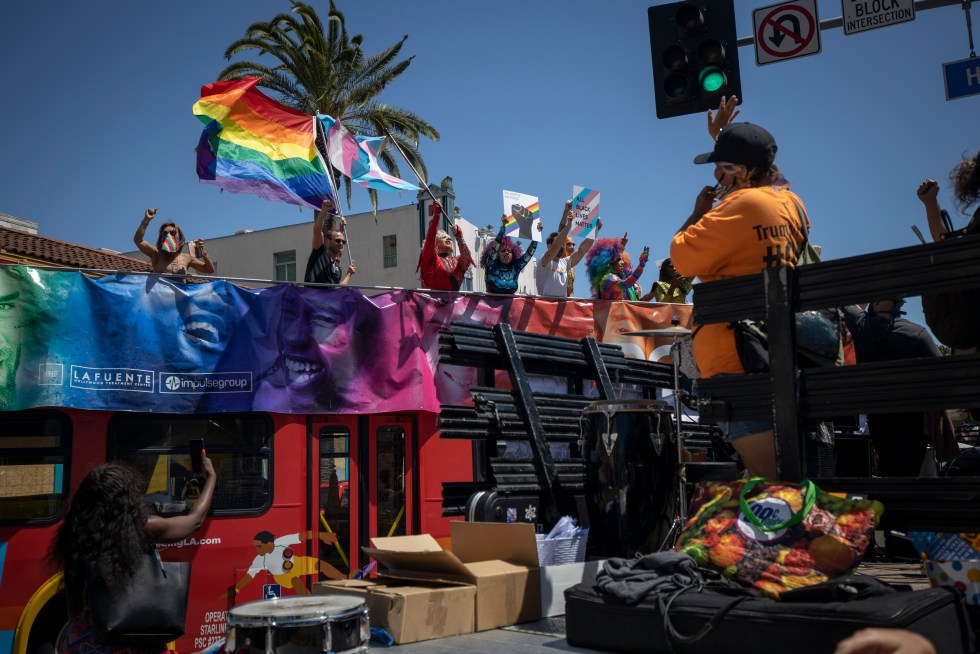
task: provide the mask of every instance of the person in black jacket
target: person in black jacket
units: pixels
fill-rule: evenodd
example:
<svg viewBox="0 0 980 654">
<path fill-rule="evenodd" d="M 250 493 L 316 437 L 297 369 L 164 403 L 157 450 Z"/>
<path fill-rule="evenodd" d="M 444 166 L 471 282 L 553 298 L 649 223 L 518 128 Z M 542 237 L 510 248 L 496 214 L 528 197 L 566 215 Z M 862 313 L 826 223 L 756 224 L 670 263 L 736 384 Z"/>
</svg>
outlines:
<svg viewBox="0 0 980 654">
<path fill-rule="evenodd" d="M 320 212 L 315 213 L 312 240 L 312 250 L 308 260 L 304 280 L 308 283 L 317 283 L 347 285 L 357 270 L 352 261 L 345 274 L 342 274 L 341 263 L 347 241 L 345 234 L 346 220 L 340 219 L 339 229 L 331 215 L 334 208 L 332 201 L 328 199 L 323 202 Z M 331 218 L 330 224 L 326 221 Z"/>
<path fill-rule="evenodd" d="M 866 311 L 857 306 L 845 307 L 845 319 L 853 337 L 857 361 L 860 363 L 941 356 L 938 348 L 924 327 L 902 318 L 904 300 L 896 298 L 871 302 Z M 920 412 L 885 413 L 868 415 L 868 426 L 879 463 L 879 472 L 884 476 L 918 476 L 928 441 L 924 415 Z"/>
</svg>

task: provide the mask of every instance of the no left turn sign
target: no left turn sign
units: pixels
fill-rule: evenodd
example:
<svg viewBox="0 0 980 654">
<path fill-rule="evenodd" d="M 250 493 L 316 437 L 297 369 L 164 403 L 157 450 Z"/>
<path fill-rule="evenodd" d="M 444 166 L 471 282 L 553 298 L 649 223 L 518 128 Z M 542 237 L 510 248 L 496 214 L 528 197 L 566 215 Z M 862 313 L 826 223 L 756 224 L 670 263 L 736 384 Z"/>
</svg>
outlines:
<svg viewBox="0 0 980 654">
<path fill-rule="evenodd" d="M 820 53 L 821 49 L 819 34 L 819 22 L 815 0 L 796 0 L 760 8 L 753 11 L 753 16 L 756 62 L 759 66 Z"/>
</svg>

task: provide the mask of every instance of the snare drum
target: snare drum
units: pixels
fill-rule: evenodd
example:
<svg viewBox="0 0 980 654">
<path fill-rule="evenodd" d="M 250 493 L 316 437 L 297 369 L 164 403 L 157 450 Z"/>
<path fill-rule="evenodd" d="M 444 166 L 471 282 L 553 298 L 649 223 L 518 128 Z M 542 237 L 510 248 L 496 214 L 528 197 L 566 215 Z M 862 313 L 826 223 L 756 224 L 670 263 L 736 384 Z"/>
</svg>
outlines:
<svg viewBox="0 0 980 654">
<path fill-rule="evenodd" d="M 365 652 L 370 636 L 368 613 L 365 601 L 357 597 L 337 596 L 306 596 L 249 602 L 228 611 L 225 650 L 229 654 L 275 654 L 285 652 L 292 654 L 322 654 L 330 652 Z"/>
<path fill-rule="evenodd" d="M 643 400 L 612 400 L 591 402 L 583 412 L 583 455 L 586 461 L 585 497 L 590 519 L 590 543 L 596 553 L 606 557 L 631 557 L 638 553 L 651 553 L 659 549 L 670 528 L 676 506 L 679 482 L 679 471 L 676 440 L 674 434 L 671 407 L 664 402 Z"/>
</svg>

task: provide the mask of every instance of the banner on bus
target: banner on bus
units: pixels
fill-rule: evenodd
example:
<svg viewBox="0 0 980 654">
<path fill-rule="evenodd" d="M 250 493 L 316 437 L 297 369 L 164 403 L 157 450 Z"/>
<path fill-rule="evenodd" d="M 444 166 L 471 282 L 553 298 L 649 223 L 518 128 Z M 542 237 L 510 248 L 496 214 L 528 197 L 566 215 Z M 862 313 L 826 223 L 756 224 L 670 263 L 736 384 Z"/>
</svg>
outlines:
<svg viewBox="0 0 980 654">
<path fill-rule="evenodd" d="M 689 325 L 689 305 L 634 305 L 622 302 L 549 300 L 524 297 L 504 298 L 398 290 L 370 298 L 351 288 L 322 289 L 289 285 L 263 289 L 244 289 L 222 280 L 191 285 L 157 276 L 119 274 L 93 279 L 74 271 L 49 271 L 20 266 L 0 266 L 0 411 L 44 406 L 153 412 L 194 412 L 371 413 L 416 410 L 438 411 L 440 404 L 468 404 L 470 386 L 476 382 L 474 369 L 438 365 L 438 332 L 455 320 L 490 326 L 504 321 L 518 330 L 576 338 L 590 337 L 622 344 L 628 356 L 665 361 L 670 341 L 623 334 L 629 330 L 667 327 L 676 314 Z"/>
</svg>

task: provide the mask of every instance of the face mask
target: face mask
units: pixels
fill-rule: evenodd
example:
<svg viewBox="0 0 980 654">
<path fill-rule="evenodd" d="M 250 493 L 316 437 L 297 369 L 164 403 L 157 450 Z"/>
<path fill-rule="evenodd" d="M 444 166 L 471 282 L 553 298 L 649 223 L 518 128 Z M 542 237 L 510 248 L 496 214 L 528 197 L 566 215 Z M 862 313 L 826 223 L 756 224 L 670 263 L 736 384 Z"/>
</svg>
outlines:
<svg viewBox="0 0 980 654">
<path fill-rule="evenodd" d="M 161 244 L 161 250 L 170 253 L 175 253 L 179 251 L 179 246 L 176 235 L 172 233 L 168 233 Z"/>
</svg>

